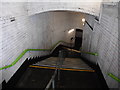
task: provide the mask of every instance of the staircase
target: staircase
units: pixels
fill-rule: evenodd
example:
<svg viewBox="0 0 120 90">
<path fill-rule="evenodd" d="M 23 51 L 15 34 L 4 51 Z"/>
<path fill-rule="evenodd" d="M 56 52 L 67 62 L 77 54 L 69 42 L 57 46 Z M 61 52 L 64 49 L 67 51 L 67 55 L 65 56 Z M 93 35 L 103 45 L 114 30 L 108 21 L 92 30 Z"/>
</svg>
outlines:
<svg viewBox="0 0 120 90">
<path fill-rule="evenodd" d="M 104 88 L 108 89 L 109 88 L 105 87 L 99 78 L 98 74 L 97 74 L 95 69 L 94 69 L 87 63 L 81 58 L 80 54 L 75 52 L 69 51 L 61 47 L 59 47 L 52 53 L 51 57 L 45 59 L 41 61 L 40 62 L 39 58 L 29 65 L 25 72 L 21 76 L 16 83 L 12 87 L 16 89 L 16 88 L 25 89 L 23 88 L 32 89 L 41 89 L 46 90 L 50 89 L 63 88 L 61 89 L 67 88 L 85 88 L 83 89 L 92 88 L 96 88 L 96 90 L 99 88 Z M 50 83 L 51 78 L 54 76 L 55 75 L 54 79 L 54 83 L 52 82 Z M 10 84 L 7 88 L 11 87 L 11 85 Z M 56 75 L 56 69 L 58 73 Z M 45 88 L 48 86 L 49 86 L 49 88 Z M 51 85 L 48 85 L 49 84 Z"/>
</svg>

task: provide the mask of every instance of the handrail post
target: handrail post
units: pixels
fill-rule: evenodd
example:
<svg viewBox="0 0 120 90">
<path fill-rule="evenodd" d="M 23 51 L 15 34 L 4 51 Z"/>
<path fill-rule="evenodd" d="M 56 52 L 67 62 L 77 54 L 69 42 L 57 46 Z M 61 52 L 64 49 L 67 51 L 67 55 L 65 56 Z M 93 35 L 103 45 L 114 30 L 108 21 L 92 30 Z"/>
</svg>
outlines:
<svg viewBox="0 0 120 90">
<path fill-rule="evenodd" d="M 61 66 L 62 62 L 61 64 L 62 55 L 62 51 L 59 51 L 59 57 L 58 61 L 59 59 L 58 64 L 58 82 L 60 79 L 60 70 Z"/>
<path fill-rule="evenodd" d="M 60 70 L 62 67 L 62 66 L 65 56 L 64 50 L 60 50 L 59 53 L 59 57 L 58 61 L 59 59 L 58 64 L 58 82 L 60 79 Z"/>
<path fill-rule="evenodd" d="M 52 81 L 52 86 L 53 90 L 55 90 L 55 80 Z"/>
<path fill-rule="evenodd" d="M 50 80 L 45 89 L 46 90 L 48 90 L 49 89 L 51 84 L 52 84 L 52 86 L 53 90 L 55 89 L 55 77 L 57 73 L 57 71 L 56 69 Z"/>
</svg>

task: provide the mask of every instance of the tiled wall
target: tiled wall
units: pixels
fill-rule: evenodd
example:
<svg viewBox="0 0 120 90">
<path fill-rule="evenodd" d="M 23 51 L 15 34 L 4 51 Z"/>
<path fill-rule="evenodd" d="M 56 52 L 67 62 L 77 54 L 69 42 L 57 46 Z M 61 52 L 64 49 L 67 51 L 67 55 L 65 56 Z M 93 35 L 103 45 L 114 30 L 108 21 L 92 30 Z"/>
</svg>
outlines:
<svg viewBox="0 0 120 90">
<path fill-rule="evenodd" d="M 33 15 L 29 16 L 28 13 L 27 7 L 25 2 L 16 3 L 10 2 L 12 3 L 2 3 L 2 14 L 0 14 L 0 60 L 0 64 L 1 62 L 0 67 L 2 67 L 10 64 L 16 59 L 18 55 L 20 55 L 23 50 L 28 49 L 45 49 L 49 48 L 54 44 L 60 40 L 68 40 L 69 38 L 66 39 L 66 38 L 68 34 L 68 30 L 74 28 L 79 27 L 77 28 L 82 28 L 81 23 L 81 19 L 83 15 L 80 14 L 74 17 L 74 13 L 64 12 L 49 12 L 38 14 Z M 19 60 L 17 64 L 16 63 L 13 67 L 7 68 L 9 69 L 0 70 L 0 83 L 4 80 L 8 81 L 18 69 L 26 59 L 27 58 L 38 56 L 46 55 L 50 53 L 46 51 L 45 52 L 41 52 L 37 51 L 38 52 L 31 51 L 33 52 L 28 52 Z M 70 19 L 71 21 L 71 22 L 69 21 Z"/>
<path fill-rule="evenodd" d="M 69 41 L 67 40 L 71 37 L 67 37 L 68 33 L 68 30 L 74 28 L 82 28 L 80 24 L 81 24 L 81 20 L 82 16 L 75 16 L 77 17 L 73 19 L 74 15 L 71 14 L 71 17 L 70 14 L 70 13 L 65 14 L 63 13 L 52 13 L 46 14 L 46 13 L 39 15 L 34 15 L 34 14 L 47 11 L 54 10 L 62 10 L 80 11 L 87 12 L 92 14 L 96 14 L 96 11 L 98 11 L 97 14 L 98 16 L 100 2 L 99 4 L 98 2 L 98 6 L 95 6 L 99 8 L 95 8 L 93 10 L 91 6 L 91 9 L 90 7 L 83 10 L 80 8 L 75 6 L 79 6 L 79 4 L 77 3 L 68 3 L 68 1 L 65 3 L 63 2 L 49 3 L 43 1 L 44 3 L 39 2 L 35 3 L 32 2 L 34 1 L 25 0 L 22 2 L 20 2 L 18 3 L 19 0 L 15 2 L 11 2 L 6 0 L 1 3 L 0 4 L 1 5 L 0 9 L 0 50 L 0 67 L 2 67 L 11 64 L 22 51 L 26 49 L 33 48 L 37 49 L 38 48 L 49 48 L 55 43 L 59 40 L 63 39 Z M 0 74 L 1 78 L 0 79 L 0 84 L 5 78 L 6 82 L 13 76 L 13 75 L 25 60 L 27 58 L 40 55 L 45 55 L 50 53 L 48 52 L 29 52 L 25 54 L 17 64 L 12 67 L 5 70 L 0 70 Z M 56 18 L 56 17 L 60 17 L 61 18 Z M 57 39 L 56 37 L 57 35 Z"/>
<path fill-rule="evenodd" d="M 97 56 L 88 55 L 82 54 L 93 62 L 96 63 L 98 63 L 101 69 L 108 86 L 110 87 L 108 88 L 118 88 L 118 82 L 110 77 L 109 78 L 108 73 L 111 73 L 119 78 L 120 78 L 120 76 L 118 74 L 118 68 L 119 68 L 118 64 L 119 60 L 118 56 L 119 52 L 118 45 L 119 40 L 118 37 L 118 3 L 110 4 L 110 3 L 108 4 L 103 4 L 102 8 L 101 17 L 99 22 L 97 21 L 92 22 L 95 25 L 91 27 L 95 28 L 93 30 L 93 31 L 87 26 L 89 25 L 85 25 L 84 30 L 83 29 L 84 33 L 83 40 L 84 38 L 83 46 L 83 50 L 86 50 L 92 52 L 96 52 L 100 55 L 98 56 Z M 87 16 L 89 19 L 94 20 L 91 16 Z M 90 24 L 89 20 L 87 19 Z M 88 41 L 90 42 L 87 42 Z"/>
<path fill-rule="evenodd" d="M 0 62 L 2 62 L 2 65 L 0 67 L 8 65 L 12 63 L 16 58 L 23 50 L 28 48 L 26 44 L 27 44 L 27 39 L 28 35 L 27 30 L 28 27 L 27 27 L 29 23 L 28 20 L 27 12 L 26 10 L 25 3 L 2 3 L 2 11 L 0 23 L 2 28 L 0 30 L 2 32 L 2 36 L 1 41 L 2 47 L 0 49 L 0 53 L 2 53 L 1 59 Z M 1 70 L 0 72 L 2 72 L 3 80 L 5 79 L 7 82 L 9 79 L 19 67 L 23 62 L 25 59 L 24 57 L 29 57 L 29 56 L 28 52 L 18 63 L 14 66 L 14 69 L 13 67 L 5 70 Z M 0 83 L 2 82 L 1 80 Z"/>
<path fill-rule="evenodd" d="M 47 5 L 41 4 L 44 6 L 39 6 L 39 4 L 35 3 L 27 3 L 23 2 L 17 3 L 13 2 L 15 3 L 2 3 L 2 9 L 0 15 L 0 64 L 1 62 L 0 67 L 11 64 L 22 51 L 26 49 L 33 48 L 37 49 L 44 48 L 50 48 L 53 44 L 62 39 L 64 40 L 68 40 L 69 39 L 65 39 L 67 35 L 68 30 L 74 28 L 82 28 L 80 24 L 77 23 L 81 23 L 81 19 L 84 15 L 80 16 L 77 14 L 79 16 L 73 16 L 75 15 L 69 13 L 53 12 L 38 14 L 35 13 L 40 13 L 40 9 L 48 10 L 48 7 L 45 7 Z M 94 29 L 92 32 L 88 26 L 89 25 L 85 25 L 84 30 L 83 50 L 87 51 L 96 52 L 100 55 L 98 56 L 92 56 L 84 54 L 85 56 L 95 63 L 98 62 L 99 65 L 101 69 L 109 87 L 117 87 L 118 83 L 107 75 L 107 73 L 112 73 L 117 76 L 118 76 L 118 26 L 117 5 L 104 5 L 103 8 L 100 20 L 100 23 L 94 21 L 93 16 L 86 15 L 86 19 Z M 17 70 L 25 60 L 27 58 L 35 56 L 40 56 L 49 54 L 49 52 L 27 52 L 21 59 L 17 64 L 10 68 L 4 70 L 0 70 L 0 76 L 3 78 L 0 78 L 0 83 L 4 80 L 8 81 L 11 77 Z M 75 11 L 75 7 L 77 12 L 78 11 L 80 10 L 76 7 L 80 5 L 78 3 L 74 3 L 74 9 L 70 9 L 69 5 L 70 6 L 73 6 L 73 4 L 66 5 L 66 3 L 62 4 L 58 3 L 58 6 L 56 3 L 56 10 L 60 9 L 59 5 L 62 5 L 62 11 L 65 6 L 69 8 L 68 9 Z M 95 10 L 99 12 L 98 8 Z M 40 7 L 44 7 L 44 8 L 38 8 Z"/>
</svg>

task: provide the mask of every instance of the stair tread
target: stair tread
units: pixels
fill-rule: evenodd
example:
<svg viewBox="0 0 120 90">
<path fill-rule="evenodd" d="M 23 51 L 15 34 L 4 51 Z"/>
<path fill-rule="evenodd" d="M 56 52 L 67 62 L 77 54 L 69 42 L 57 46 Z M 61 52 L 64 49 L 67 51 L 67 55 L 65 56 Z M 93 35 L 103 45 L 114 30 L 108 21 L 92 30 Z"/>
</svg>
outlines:
<svg viewBox="0 0 120 90">
<path fill-rule="evenodd" d="M 65 58 L 63 62 L 62 63 L 61 69 L 62 68 L 68 68 L 79 69 L 83 69 L 94 70 L 92 68 L 85 63 L 82 59 L 78 58 Z M 56 67 L 57 61 L 60 59 L 57 57 L 51 57 L 47 59 L 46 59 L 35 64 L 32 65 L 43 66 L 52 67 Z"/>
<path fill-rule="evenodd" d="M 28 68 L 26 72 L 25 71 L 24 75 L 22 75 L 21 79 L 18 81 L 15 87 L 18 88 L 37 88 L 35 89 L 40 88 L 45 88 L 52 76 L 54 72 L 54 70 L 46 69 L 42 69 Z"/>
</svg>

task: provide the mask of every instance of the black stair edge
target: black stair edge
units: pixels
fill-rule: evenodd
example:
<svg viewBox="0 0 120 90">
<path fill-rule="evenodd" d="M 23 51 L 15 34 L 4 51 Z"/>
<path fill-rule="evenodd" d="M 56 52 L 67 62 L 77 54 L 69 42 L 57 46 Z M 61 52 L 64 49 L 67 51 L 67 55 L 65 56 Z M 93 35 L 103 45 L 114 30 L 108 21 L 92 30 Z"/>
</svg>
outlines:
<svg viewBox="0 0 120 90">
<path fill-rule="evenodd" d="M 2 83 L 2 90 L 6 90 L 10 88 L 13 88 L 13 90 L 16 84 L 20 78 L 21 76 L 22 78 L 22 76 L 25 72 L 29 66 L 30 65 L 39 61 L 41 61 L 45 59 L 50 57 L 52 55 L 45 55 L 47 56 L 35 57 L 29 59 L 27 58 L 17 71 L 15 73 L 7 83 L 6 83 L 5 79 Z"/>
<path fill-rule="evenodd" d="M 91 62 L 87 59 L 85 57 L 81 56 L 81 60 L 82 58 L 84 62 L 85 60 L 85 63 L 89 65 L 90 67 L 94 69 L 97 75 L 100 82 L 105 90 L 109 90 L 109 88 L 103 75 L 99 65 Z"/>
</svg>

